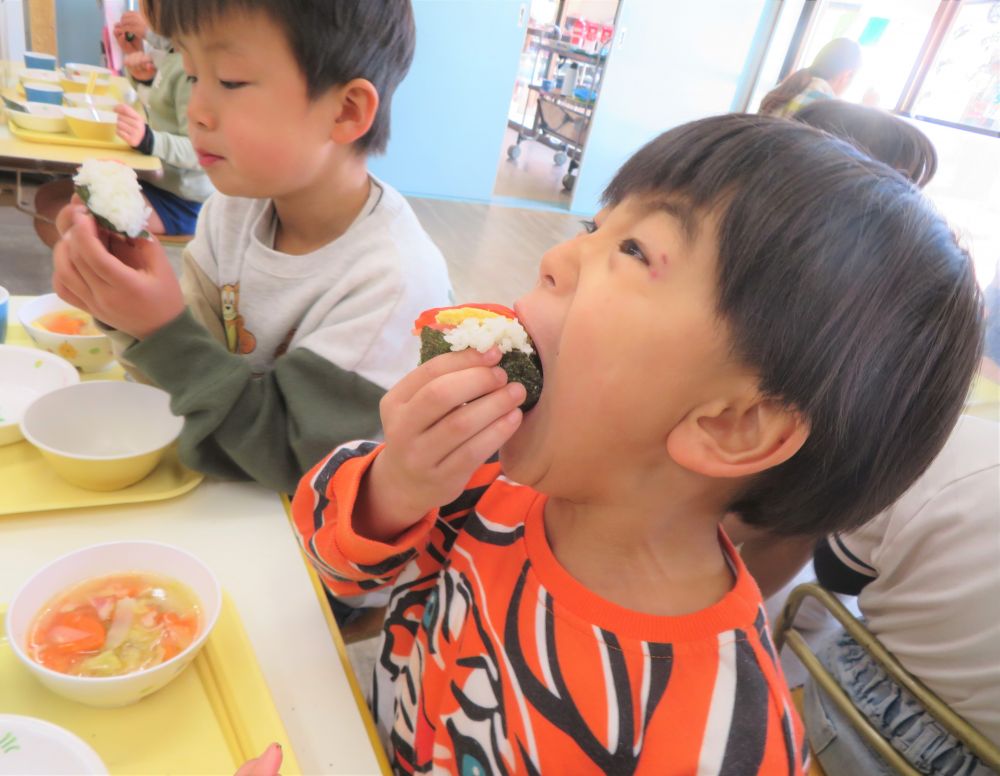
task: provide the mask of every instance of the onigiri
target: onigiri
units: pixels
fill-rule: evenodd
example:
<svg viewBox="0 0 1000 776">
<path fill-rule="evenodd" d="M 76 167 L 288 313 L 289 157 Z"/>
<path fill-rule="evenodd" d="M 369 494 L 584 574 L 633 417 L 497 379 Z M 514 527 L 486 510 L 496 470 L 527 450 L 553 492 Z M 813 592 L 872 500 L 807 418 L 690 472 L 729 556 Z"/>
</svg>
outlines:
<svg viewBox="0 0 1000 776">
<path fill-rule="evenodd" d="M 84 162 L 73 179 L 76 192 L 103 228 L 133 238 L 148 238 L 149 234 L 145 229 L 152 211 L 146 204 L 136 173 L 132 168 L 118 162 L 89 159 Z"/>
<path fill-rule="evenodd" d="M 461 351 L 472 347 L 483 353 L 496 345 L 502 354 L 499 365 L 507 374 L 510 381 L 522 383 L 526 390 L 526 398 L 521 409 L 528 410 L 538 401 L 543 383 L 540 359 L 528 334 L 511 309 L 498 305 L 477 303 L 429 310 L 423 313 L 414 324 L 414 333 L 421 337 L 421 363 L 444 353 Z"/>
</svg>

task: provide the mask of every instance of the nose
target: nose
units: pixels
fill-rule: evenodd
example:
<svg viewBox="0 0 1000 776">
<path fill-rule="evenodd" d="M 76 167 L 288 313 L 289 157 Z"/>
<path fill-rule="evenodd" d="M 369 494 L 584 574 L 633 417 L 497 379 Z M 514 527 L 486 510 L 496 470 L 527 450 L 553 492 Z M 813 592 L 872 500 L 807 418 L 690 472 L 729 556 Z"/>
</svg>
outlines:
<svg viewBox="0 0 1000 776">
<path fill-rule="evenodd" d="M 207 130 L 211 130 L 215 128 L 216 121 L 213 113 L 205 98 L 204 89 L 196 81 L 192 86 L 187 111 L 189 123 L 196 126 L 200 129 Z"/>
<path fill-rule="evenodd" d="M 583 243 L 586 235 L 569 240 L 553 247 L 543 255 L 539 270 L 539 284 L 560 294 L 572 293 L 576 286 L 579 276 L 582 253 L 584 249 Z"/>
</svg>

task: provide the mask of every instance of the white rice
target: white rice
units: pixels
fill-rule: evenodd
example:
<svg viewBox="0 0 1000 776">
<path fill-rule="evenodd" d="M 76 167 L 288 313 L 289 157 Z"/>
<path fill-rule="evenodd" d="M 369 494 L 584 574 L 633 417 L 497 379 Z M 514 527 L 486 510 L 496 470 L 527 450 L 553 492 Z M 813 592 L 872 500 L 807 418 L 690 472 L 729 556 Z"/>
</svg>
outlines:
<svg viewBox="0 0 1000 776">
<path fill-rule="evenodd" d="M 86 187 L 88 191 L 87 208 L 112 224 L 116 230 L 131 237 L 138 237 L 144 230 L 152 211 L 145 203 L 136 173 L 132 168 L 118 162 L 89 159 L 84 162 L 73 180 L 77 187 Z"/>
<path fill-rule="evenodd" d="M 500 316 L 485 318 L 467 318 L 451 330 L 444 333 L 444 338 L 451 346 L 451 351 L 460 351 L 472 347 L 483 354 L 496 344 L 503 354 L 516 350 L 530 355 L 533 351 L 527 333 L 519 321 Z"/>
</svg>

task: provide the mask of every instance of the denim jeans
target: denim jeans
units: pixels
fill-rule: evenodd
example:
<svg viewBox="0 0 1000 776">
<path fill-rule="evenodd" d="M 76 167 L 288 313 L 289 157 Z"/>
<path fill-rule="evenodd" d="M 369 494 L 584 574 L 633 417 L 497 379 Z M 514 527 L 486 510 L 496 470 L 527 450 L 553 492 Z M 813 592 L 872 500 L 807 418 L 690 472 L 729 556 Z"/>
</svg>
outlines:
<svg viewBox="0 0 1000 776">
<path fill-rule="evenodd" d="M 921 704 L 907 691 L 895 683 L 867 652 L 844 631 L 839 631 L 817 653 L 820 660 L 862 713 L 887 740 L 920 772 L 945 776 L 989 776 L 995 772 L 985 766 L 926 712 Z M 828 776 L 851 775 L 892 776 L 895 772 L 865 741 L 827 695 L 811 679 L 806 682 L 803 715 L 810 745 Z"/>
</svg>

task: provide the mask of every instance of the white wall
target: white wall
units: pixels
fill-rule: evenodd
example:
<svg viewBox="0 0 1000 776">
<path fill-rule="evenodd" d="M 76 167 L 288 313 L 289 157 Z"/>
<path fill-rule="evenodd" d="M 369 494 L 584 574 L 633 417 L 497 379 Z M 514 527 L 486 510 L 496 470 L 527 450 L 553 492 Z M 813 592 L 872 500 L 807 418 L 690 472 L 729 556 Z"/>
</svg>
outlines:
<svg viewBox="0 0 1000 776">
<path fill-rule="evenodd" d="M 0 0 L 0 61 L 10 61 L 19 62 L 23 60 L 23 53 L 25 49 L 25 33 L 23 0 Z"/>
</svg>

